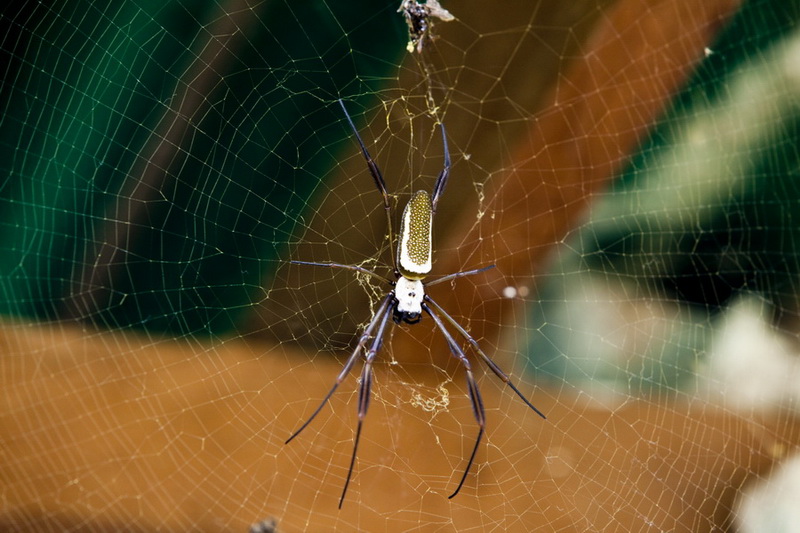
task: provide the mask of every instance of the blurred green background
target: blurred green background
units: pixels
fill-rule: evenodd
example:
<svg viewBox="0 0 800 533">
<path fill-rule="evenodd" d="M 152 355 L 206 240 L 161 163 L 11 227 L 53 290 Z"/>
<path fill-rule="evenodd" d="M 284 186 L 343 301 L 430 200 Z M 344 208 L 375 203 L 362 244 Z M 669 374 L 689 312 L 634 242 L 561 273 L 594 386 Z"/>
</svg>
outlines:
<svg viewBox="0 0 800 533">
<path fill-rule="evenodd" d="M 337 97 L 372 99 L 393 72 L 407 40 L 407 30 L 394 1 L 321 2 L 316 0 L 265 2 L 254 6 L 241 2 L 132 1 L 107 5 L 78 0 L 21 3 L 3 8 L 3 53 L 7 62 L 2 95 L 0 206 L 0 313 L 39 319 L 77 318 L 111 328 L 134 326 L 178 335 L 235 332 L 242 313 L 259 297 L 262 286 L 308 207 L 318 183 L 337 163 L 337 146 L 348 137 L 337 108 L 329 106 Z"/>
</svg>

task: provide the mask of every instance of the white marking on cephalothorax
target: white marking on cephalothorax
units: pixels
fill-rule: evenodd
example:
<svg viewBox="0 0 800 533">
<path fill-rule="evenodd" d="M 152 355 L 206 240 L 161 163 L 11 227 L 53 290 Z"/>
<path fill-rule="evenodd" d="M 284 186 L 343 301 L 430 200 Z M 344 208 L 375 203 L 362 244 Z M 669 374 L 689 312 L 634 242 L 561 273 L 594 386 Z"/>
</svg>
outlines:
<svg viewBox="0 0 800 533">
<path fill-rule="evenodd" d="M 412 280 L 402 276 L 396 281 L 395 290 L 395 297 L 398 302 L 397 307 L 397 311 L 404 313 L 420 314 L 422 311 L 421 305 L 424 297 L 424 289 L 421 280 Z"/>
</svg>

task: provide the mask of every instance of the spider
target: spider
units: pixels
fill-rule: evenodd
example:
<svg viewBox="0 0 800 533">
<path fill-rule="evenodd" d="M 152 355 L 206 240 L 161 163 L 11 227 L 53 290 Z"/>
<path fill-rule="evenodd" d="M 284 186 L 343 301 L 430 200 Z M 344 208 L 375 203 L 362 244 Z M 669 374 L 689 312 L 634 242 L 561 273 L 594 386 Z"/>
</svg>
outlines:
<svg viewBox="0 0 800 533">
<path fill-rule="evenodd" d="M 444 337 L 453 356 L 457 358 L 465 369 L 469 398 L 479 429 L 469 460 L 458 485 L 449 498 L 455 497 L 461 489 L 473 463 L 484 432 L 486 419 L 482 397 L 472 372 L 472 367 L 465 353 L 445 326 L 442 317 L 468 342 L 489 368 L 519 396 L 523 402 L 541 417 L 546 418 L 519 390 L 499 367 L 480 347 L 477 341 L 453 318 L 425 292 L 424 288 L 460 277 L 478 274 L 496 265 L 454 273 L 423 283 L 432 267 L 432 223 L 438 203 L 447 182 L 451 164 L 444 124 L 441 123 L 444 154 L 444 166 L 435 183 L 431 197 L 424 189 L 415 193 L 403 211 L 396 256 L 392 251 L 394 282 L 360 266 L 335 263 L 322 263 L 302 261 L 290 261 L 294 264 L 346 269 L 369 275 L 389 284 L 392 288 L 382 300 L 332 387 L 308 419 L 285 441 L 286 445 L 300 434 L 314 419 L 352 369 L 359 355 L 369 346 L 365 354 L 358 395 L 358 419 L 352 454 L 346 479 L 339 502 L 341 508 L 353 473 L 363 422 L 366 416 L 371 394 L 373 362 L 382 345 L 389 317 L 396 323 L 416 324 L 421 320 L 423 312 L 429 315 Z M 339 100 L 340 105 L 364 156 L 370 173 L 382 197 L 387 219 L 390 250 L 393 244 L 390 203 L 384 179 L 377 165 L 368 152 L 343 102 Z"/>
</svg>

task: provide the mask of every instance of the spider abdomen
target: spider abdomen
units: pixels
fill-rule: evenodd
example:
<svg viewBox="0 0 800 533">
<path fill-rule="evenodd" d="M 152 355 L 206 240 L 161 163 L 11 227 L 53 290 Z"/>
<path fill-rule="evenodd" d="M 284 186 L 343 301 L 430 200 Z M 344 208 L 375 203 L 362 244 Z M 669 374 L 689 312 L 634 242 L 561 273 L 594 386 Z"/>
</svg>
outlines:
<svg viewBox="0 0 800 533">
<path fill-rule="evenodd" d="M 429 274 L 432 266 L 431 256 L 432 244 L 432 210 L 430 197 L 426 191 L 418 191 L 411 199 L 404 210 L 401 225 L 397 253 L 398 268 L 403 276 L 411 280 L 421 280 Z"/>
</svg>

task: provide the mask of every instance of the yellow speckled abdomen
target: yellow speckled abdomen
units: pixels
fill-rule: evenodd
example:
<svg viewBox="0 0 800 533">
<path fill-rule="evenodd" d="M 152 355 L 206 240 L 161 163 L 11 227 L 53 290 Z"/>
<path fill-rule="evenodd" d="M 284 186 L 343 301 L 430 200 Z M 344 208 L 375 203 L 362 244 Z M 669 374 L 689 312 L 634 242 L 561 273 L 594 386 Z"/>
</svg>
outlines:
<svg viewBox="0 0 800 533">
<path fill-rule="evenodd" d="M 432 211 L 430 197 L 426 191 L 418 191 L 411 199 L 404 210 L 400 230 L 397 254 L 397 262 L 400 273 L 408 279 L 419 280 L 425 278 L 432 268 Z"/>
</svg>

